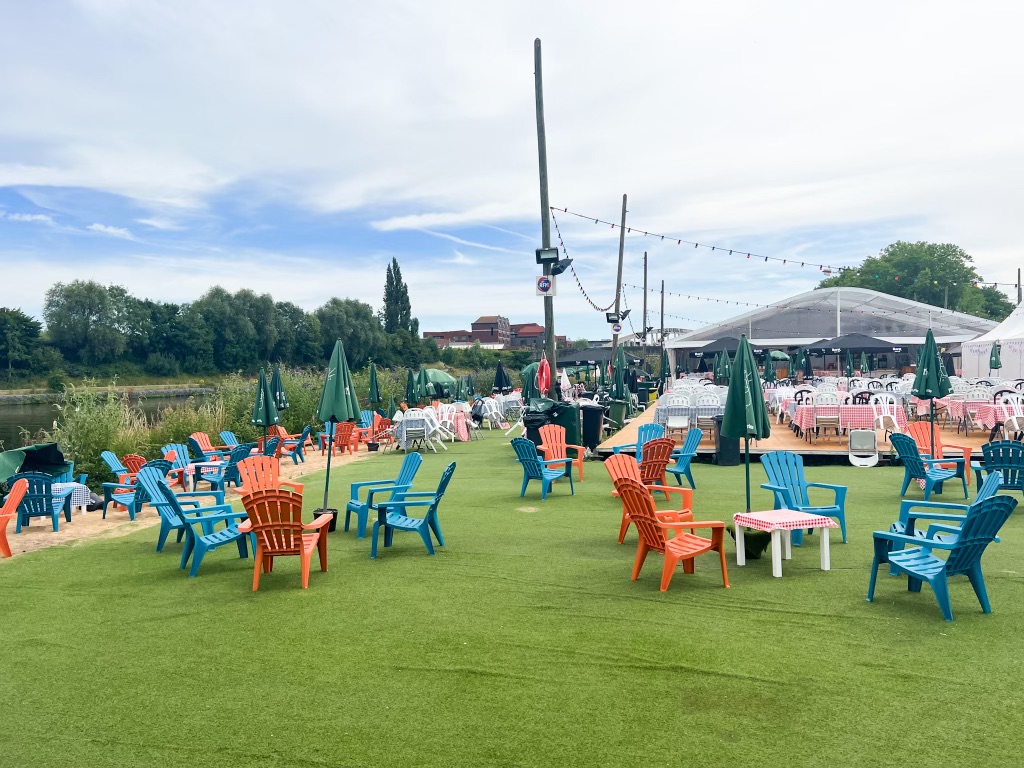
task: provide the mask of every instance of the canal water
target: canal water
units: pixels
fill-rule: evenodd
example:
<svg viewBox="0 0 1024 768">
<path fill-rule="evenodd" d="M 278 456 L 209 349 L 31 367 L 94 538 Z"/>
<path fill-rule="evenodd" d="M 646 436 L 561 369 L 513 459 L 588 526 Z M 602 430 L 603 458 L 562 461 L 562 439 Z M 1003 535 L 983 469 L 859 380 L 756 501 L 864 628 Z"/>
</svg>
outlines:
<svg viewBox="0 0 1024 768">
<path fill-rule="evenodd" d="M 58 414 L 53 403 L 0 403 L 0 440 L 2 440 L 4 449 L 11 449 L 21 446 L 20 428 L 24 428 L 34 435 L 39 429 L 50 429 Z M 184 402 L 185 397 L 175 397 L 155 398 L 151 397 L 141 400 L 142 409 L 149 418 L 171 404 Z"/>
</svg>

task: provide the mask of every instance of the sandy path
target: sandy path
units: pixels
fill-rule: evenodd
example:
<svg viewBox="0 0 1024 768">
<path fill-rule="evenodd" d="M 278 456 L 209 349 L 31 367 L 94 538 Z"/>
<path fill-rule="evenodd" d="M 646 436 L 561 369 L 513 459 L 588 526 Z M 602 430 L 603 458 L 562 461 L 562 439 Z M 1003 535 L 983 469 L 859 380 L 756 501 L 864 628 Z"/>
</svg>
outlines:
<svg viewBox="0 0 1024 768">
<path fill-rule="evenodd" d="M 23 528 L 20 534 L 14 534 L 15 527 L 13 519 L 8 526 L 8 539 L 13 556 L 61 545 L 74 546 L 83 541 L 119 537 L 159 524 L 159 516 L 154 507 L 146 505 L 136 517 L 136 521 L 129 521 L 126 510 L 109 505 L 105 521 L 100 510 L 84 513 L 74 512 L 70 523 L 61 517 L 58 532 L 53 532 L 50 523 L 40 518 L 34 518 L 31 526 Z M 307 447 L 305 455 L 306 461 L 297 465 L 287 458 L 281 463 L 281 478 L 291 480 L 326 469 L 326 457 L 317 450 Z M 332 479 L 336 468 L 377 455 L 369 453 L 364 448 L 354 456 L 349 454 L 335 455 L 331 461 Z M 241 497 L 233 487 L 228 490 L 225 501 L 231 503 Z"/>
</svg>

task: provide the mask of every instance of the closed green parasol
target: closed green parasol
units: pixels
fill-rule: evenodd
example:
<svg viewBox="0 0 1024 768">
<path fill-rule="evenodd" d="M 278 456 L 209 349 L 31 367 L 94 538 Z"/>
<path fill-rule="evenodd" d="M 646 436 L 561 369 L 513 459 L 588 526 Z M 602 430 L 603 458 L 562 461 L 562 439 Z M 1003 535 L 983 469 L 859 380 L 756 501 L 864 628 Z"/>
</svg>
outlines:
<svg viewBox="0 0 1024 768">
<path fill-rule="evenodd" d="M 275 406 L 279 412 L 288 408 L 289 404 L 283 386 L 279 363 L 275 365 L 270 385 Z"/>
<path fill-rule="evenodd" d="M 670 363 L 667 349 L 662 349 L 660 368 L 661 366 L 660 377 L 662 382 L 666 382 L 670 380 L 672 375 Z"/>
<path fill-rule="evenodd" d="M 523 384 L 522 389 L 522 401 L 528 405 L 531 400 L 542 396 L 537 386 L 537 373 L 539 366 L 539 362 L 534 362 L 523 368 L 520 373 Z"/>
<path fill-rule="evenodd" d="M 846 350 L 845 372 L 845 376 L 849 378 L 854 376 L 854 367 L 851 350 Z"/>
<path fill-rule="evenodd" d="M 866 351 L 862 351 L 861 356 L 860 364 L 861 374 L 865 375 L 871 371 L 870 362 L 868 355 Z"/>
<path fill-rule="evenodd" d="M 945 368 L 941 361 L 931 328 L 927 332 L 925 343 L 918 357 L 918 366 L 911 393 L 919 399 L 926 399 L 930 401 L 930 416 L 932 441 L 930 457 L 935 458 L 942 458 L 935 456 L 934 433 L 934 399 L 946 397 L 952 392 L 952 386 Z"/>
<path fill-rule="evenodd" d="M 1000 357 L 1000 352 L 998 342 L 993 342 L 990 354 L 990 371 L 993 370 L 1001 369 L 1002 365 Z"/>
<path fill-rule="evenodd" d="M 393 417 L 397 411 L 397 406 L 393 393 L 389 397 L 387 416 L 389 418 L 393 418 Z"/>
<path fill-rule="evenodd" d="M 433 399 L 434 393 L 433 387 L 430 382 L 425 368 L 421 368 L 416 377 L 416 388 L 417 400 L 424 401 L 429 401 Z"/>
<path fill-rule="evenodd" d="M 265 439 L 268 427 L 279 423 L 280 419 L 272 391 L 265 373 L 265 369 L 261 368 L 258 376 L 256 393 L 252 415 L 251 423 L 263 429 Z"/>
<path fill-rule="evenodd" d="M 326 424 L 328 429 L 329 439 L 324 496 L 322 511 L 328 511 L 328 496 L 335 427 L 338 422 L 359 420 L 360 416 L 360 405 L 353 385 L 342 342 L 339 338 L 335 344 L 327 370 L 323 389 L 317 411 L 318 418 Z"/>
<path fill-rule="evenodd" d="M 375 363 L 371 361 L 370 366 L 368 394 L 368 401 L 371 407 L 378 405 L 382 402 L 382 399 L 379 388 Z"/>
<path fill-rule="evenodd" d="M 404 399 L 406 403 L 409 407 L 414 407 L 417 402 L 416 378 L 411 369 L 408 369 L 407 381 L 405 390 Z"/>
<path fill-rule="evenodd" d="M 466 387 L 465 394 L 467 399 L 472 398 L 475 394 L 474 388 L 474 384 L 472 374 L 466 374 Z"/>
<path fill-rule="evenodd" d="M 774 360 L 771 354 L 767 354 L 764 365 L 764 381 L 767 383 L 776 382 L 776 376 Z"/>
<path fill-rule="evenodd" d="M 731 373 L 721 433 L 725 437 L 744 439 L 746 500 L 746 511 L 750 512 L 749 439 L 765 439 L 771 435 L 770 422 L 758 374 L 756 362 L 745 334 L 741 338 Z"/>
<path fill-rule="evenodd" d="M 496 369 L 492 391 L 497 393 L 506 394 L 512 391 L 513 387 L 513 383 L 510 377 L 505 370 L 501 361 L 499 360 Z"/>
<path fill-rule="evenodd" d="M 613 369 L 612 394 L 613 398 L 620 400 L 627 400 L 627 387 L 626 383 L 627 367 L 625 353 L 623 347 L 619 346 L 616 351 Z"/>
</svg>

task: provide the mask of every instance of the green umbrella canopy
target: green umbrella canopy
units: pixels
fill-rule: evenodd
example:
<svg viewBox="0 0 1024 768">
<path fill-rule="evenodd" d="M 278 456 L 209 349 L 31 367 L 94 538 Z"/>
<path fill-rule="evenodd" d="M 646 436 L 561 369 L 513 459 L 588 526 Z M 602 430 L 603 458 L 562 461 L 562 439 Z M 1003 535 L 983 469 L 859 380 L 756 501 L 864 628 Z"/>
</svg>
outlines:
<svg viewBox="0 0 1024 768">
<path fill-rule="evenodd" d="M 740 340 L 730 378 L 721 433 L 725 437 L 745 439 L 746 499 L 747 510 L 750 511 L 749 446 L 749 439 L 765 439 L 771 435 L 770 422 L 759 378 L 756 363 L 745 333 Z"/>
<path fill-rule="evenodd" d="M 801 350 L 801 357 L 803 369 L 805 377 L 813 377 L 813 363 L 810 355 L 803 350 Z"/>
<path fill-rule="evenodd" d="M 410 406 L 415 405 L 417 401 L 416 378 L 411 369 L 408 369 L 408 374 L 404 398 L 406 403 Z"/>
<path fill-rule="evenodd" d="M 265 429 L 280 422 L 278 410 L 274 402 L 274 397 L 265 373 L 265 369 L 261 367 L 258 378 L 254 404 L 252 414 L 251 423 Z"/>
<path fill-rule="evenodd" d="M 270 386 L 273 397 L 274 403 L 278 411 L 288 409 L 289 405 L 283 386 L 279 364 L 275 364 Z"/>
<path fill-rule="evenodd" d="M 388 418 L 391 418 L 397 411 L 397 406 L 393 393 L 389 397 L 388 409 L 387 414 Z"/>
<path fill-rule="evenodd" d="M 466 374 L 466 390 L 465 394 L 467 399 L 472 397 L 475 395 L 473 379 L 472 374 Z"/>
<path fill-rule="evenodd" d="M 465 379 L 464 375 L 460 375 L 457 380 L 453 394 L 453 398 L 460 401 L 465 399 Z"/>
<path fill-rule="evenodd" d="M 368 401 L 371 406 L 382 403 L 382 399 L 379 388 L 375 363 L 371 361 L 370 366 L 368 394 Z"/>
<path fill-rule="evenodd" d="M 866 351 L 862 351 L 860 363 L 860 367 L 862 374 L 870 372 L 870 362 Z"/>
<path fill-rule="evenodd" d="M 343 344 L 339 338 L 335 344 L 327 370 L 324 386 L 317 412 L 318 418 L 325 423 L 329 422 L 354 421 L 360 419 L 360 405 L 353 385 L 350 371 L 345 356 Z"/>
<path fill-rule="evenodd" d="M 627 391 L 626 380 L 627 364 L 623 347 L 619 346 L 616 351 L 615 359 L 613 369 L 612 394 L 615 399 L 623 400 L 627 399 Z"/>
<path fill-rule="evenodd" d="M 534 362 L 521 369 L 520 374 L 523 382 L 522 397 L 524 403 L 529 403 L 531 399 L 541 397 L 536 381 L 539 362 Z"/>
<path fill-rule="evenodd" d="M 425 369 L 421 368 L 418 372 L 416 378 L 416 394 L 418 400 L 428 400 L 433 398 L 433 389 L 431 386 Z"/>
<path fill-rule="evenodd" d="M 0 454 L 0 481 L 6 482 L 9 477 L 20 472 L 41 472 L 54 476 L 59 476 L 70 470 L 71 464 L 67 462 L 57 443 L 41 443 L 6 451 Z"/>
<path fill-rule="evenodd" d="M 764 367 L 764 382 L 772 382 L 776 381 L 776 374 L 774 364 L 770 355 Z"/>
<path fill-rule="evenodd" d="M 998 342 L 993 342 L 990 354 L 990 362 L 989 360 L 990 369 L 1000 369 L 1002 367 Z"/>
<path fill-rule="evenodd" d="M 662 381 L 667 381 L 671 376 L 671 368 L 667 349 L 663 349 L 661 355 L 661 360 L 660 367 L 661 365 L 660 377 Z"/>
<path fill-rule="evenodd" d="M 928 329 L 924 346 L 919 356 L 918 365 L 911 392 L 915 396 L 919 399 L 932 399 L 946 397 L 953 390 L 944 366 L 942 365 L 932 331 Z"/>
<path fill-rule="evenodd" d="M 457 383 L 456 378 L 441 369 L 421 369 L 421 376 L 425 382 L 426 396 L 429 398 L 440 397 L 451 397 Z"/>
<path fill-rule="evenodd" d="M 511 379 L 505 370 L 501 360 L 499 360 L 496 369 L 492 391 L 504 394 L 510 392 L 513 388 L 513 384 Z"/>
<path fill-rule="evenodd" d="M 852 377 L 854 373 L 854 365 L 851 351 L 847 350 L 846 354 L 845 371 L 845 375 L 848 377 Z"/>
</svg>

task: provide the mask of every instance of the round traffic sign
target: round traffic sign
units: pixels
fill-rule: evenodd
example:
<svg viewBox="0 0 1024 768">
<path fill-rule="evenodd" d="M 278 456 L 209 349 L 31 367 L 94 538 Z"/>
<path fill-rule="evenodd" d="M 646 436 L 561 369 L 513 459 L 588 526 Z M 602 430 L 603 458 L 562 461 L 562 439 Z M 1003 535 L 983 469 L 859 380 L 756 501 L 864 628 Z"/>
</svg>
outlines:
<svg viewBox="0 0 1024 768">
<path fill-rule="evenodd" d="M 620 323 L 616 323 L 612 325 L 612 329 L 613 333 L 617 334 L 621 332 L 622 328 L 622 326 Z"/>
</svg>

